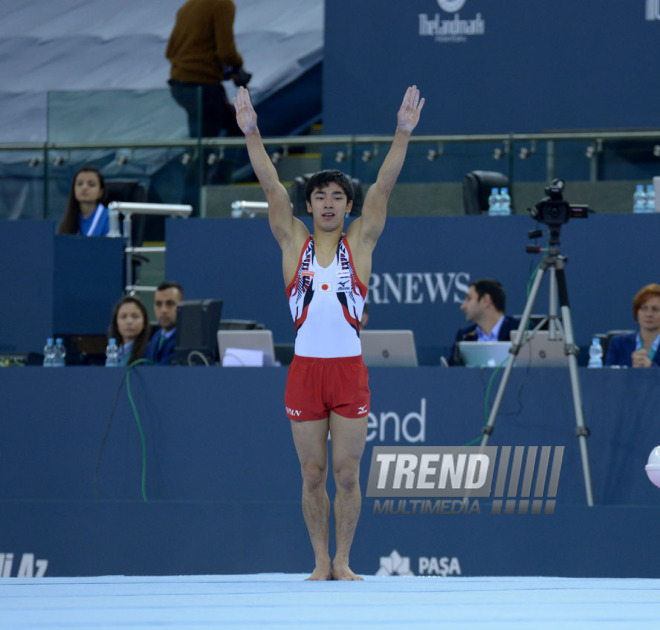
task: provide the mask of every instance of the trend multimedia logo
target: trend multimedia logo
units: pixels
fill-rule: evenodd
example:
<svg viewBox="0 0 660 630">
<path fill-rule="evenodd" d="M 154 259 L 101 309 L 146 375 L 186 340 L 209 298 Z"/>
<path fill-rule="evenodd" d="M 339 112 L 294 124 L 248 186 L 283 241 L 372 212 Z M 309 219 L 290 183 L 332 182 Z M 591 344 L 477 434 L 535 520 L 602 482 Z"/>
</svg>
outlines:
<svg viewBox="0 0 660 630">
<path fill-rule="evenodd" d="M 481 512 L 478 499 L 491 498 L 491 514 L 533 514 L 554 514 L 564 450 L 563 446 L 547 446 L 459 447 L 407 446 L 385 447 L 373 448 L 366 497 L 376 497 L 373 512 L 381 514 L 448 514 Z"/>
<path fill-rule="evenodd" d="M 646 20 L 651 21 L 660 20 L 660 0 L 646 0 Z"/>
<path fill-rule="evenodd" d="M 454 14 L 452 19 L 443 19 L 442 14 L 437 12 L 433 17 L 423 13 L 418 14 L 418 34 L 422 37 L 433 37 L 435 42 L 444 43 L 457 43 L 466 42 L 470 36 L 484 35 L 486 24 L 481 13 L 477 13 L 472 19 L 462 19 L 458 12 L 466 5 L 466 0 L 436 0 L 440 9 L 446 13 Z"/>
</svg>

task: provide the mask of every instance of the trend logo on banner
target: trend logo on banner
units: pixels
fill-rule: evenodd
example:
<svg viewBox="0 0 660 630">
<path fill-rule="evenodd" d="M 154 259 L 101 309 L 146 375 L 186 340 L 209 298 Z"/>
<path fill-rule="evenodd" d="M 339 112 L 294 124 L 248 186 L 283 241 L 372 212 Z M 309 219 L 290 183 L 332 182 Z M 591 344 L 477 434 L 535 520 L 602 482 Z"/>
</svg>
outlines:
<svg viewBox="0 0 660 630">
<path fill-rule="evenodd" d="M 474 36 L 480 36 L 485 34 L 486 23 L 480 12 L 470 19 L 462 19 L 458 11 L 464 7 L 467 0 L 436 0 L 441 10 L 453 14 L 453 19 L 443 19 L 441 13 L 437 13 L 433 16 L 423 13 L 418 13 L 418 32 L 420 37 L 433 37 L 437 43 L 462 43 L 467 42 L 468 38 Z"/>
<path fill-rule="evenodd" d="M 557 491 L 565 447 L 538 446 L 468 447 L 434 447 L 430 446 L 384 447 L 373 448 L 366 497 L 379 497 L 374 503 L 374 514 L 454 514 L 481 513 L 479 502 L 474 497 L 492 499 L 491 514 L 542 514 L 551 514 L 555 511 Z M 382 497 L 401 498 L 398 502 L 391 498 L 381 501 Z M 422 497 L 434 497 L 435 501 Z"/>
<path fill-rule="evenodd" d="M 646 0 L 646 21 L 660 21 L 660 0 Z"/>
</svg>

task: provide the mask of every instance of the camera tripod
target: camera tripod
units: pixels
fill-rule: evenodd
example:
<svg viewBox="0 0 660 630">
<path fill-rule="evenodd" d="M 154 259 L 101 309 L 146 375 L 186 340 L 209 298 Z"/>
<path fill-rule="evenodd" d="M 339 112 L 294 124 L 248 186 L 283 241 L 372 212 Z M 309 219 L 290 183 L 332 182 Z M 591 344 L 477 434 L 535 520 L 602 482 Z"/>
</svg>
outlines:
<svg viewBox="0 0 660 630">
<path fill-rule="evenodd" d="M 587 505 L 592 507 L 594 503 L 587 443 L 589 431 L 584 422 L 581 392 L 578 375 L 577 360 L 578 349 L 574 341 L 564 266 L 567 259 L 559 253 L 559 230 L 551 230 L 550 246 L 544 250 L 534 246 L 527 247 L 527 251 L 536 253 L 543 250 L 547 252 L 538 269 L 518 328 L 510 350 L 511 355 L 508 359 L 488 420 L 482 430 L 483 436 L 481 442 L 482 447 L 486 446 L 493 431 L 495 420 L 517 356 L 522 346 L 526 328 L 545 273 L 549 270 L 549 278 L 550 290 L 548 315 L 528 335 L 524 341 L 529 341 L 546 321 L 549 326 L 549 340 L 557 339 L 563 330 L 564 349 L 567 356 L 576 422 L 576 433 L 579 442 L 586 495 Z M 561 310 L 561 322 L 557 315 L 557 292 Z"/>
</svg>

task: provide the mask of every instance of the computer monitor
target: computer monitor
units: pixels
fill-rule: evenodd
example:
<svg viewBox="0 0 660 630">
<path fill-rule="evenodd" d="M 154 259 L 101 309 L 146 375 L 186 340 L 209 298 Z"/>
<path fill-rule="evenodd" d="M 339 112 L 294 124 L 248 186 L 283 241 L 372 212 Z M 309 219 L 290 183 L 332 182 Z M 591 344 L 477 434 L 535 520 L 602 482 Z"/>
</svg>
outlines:
<svg viewBox="0 0 660 630">
<path fill-rule="evenodd" d="M 177 317 L 175 337 L 175 353 L 173 363 L 180 365 L 203 365 L 217 363 L 218 357 L 216 336 L 221 316 L 223 300 L 205 299 L 203 300 L 188 300 L 180 302 L 177 307 Z"/>
</svg>

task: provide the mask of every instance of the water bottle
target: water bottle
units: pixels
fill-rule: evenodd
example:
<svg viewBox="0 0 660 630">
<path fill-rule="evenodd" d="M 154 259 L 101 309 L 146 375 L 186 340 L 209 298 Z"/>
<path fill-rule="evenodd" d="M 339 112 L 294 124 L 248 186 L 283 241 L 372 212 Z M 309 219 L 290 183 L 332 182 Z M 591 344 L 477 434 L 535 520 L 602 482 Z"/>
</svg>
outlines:
<svg viewBox="0 0 660 630">
<path fill-rule="evenodd" d="M 511 214 L 511 198 L 507 187 L 502 187 L 500 195 L 500 215 L 505 215 L 507 216 Z"/>
<path fill-rule="evenodd" d="M 603 352 L 599 337 L 594 337 L 591 345 L 589 349 L 589 357 L 588 368 L 599 368 L 603 367 Z"/>
<path fill-rule="evenodd" d="M 62 338 L 57 338 L 56 340 L 54 352 L 54 360 L 53 367 L 64 367 L 66 364 L 66 350 Z"/>
<path fill-rule="evenodd" d="M 491 216 L 495 216 L 499 214 L 500 206 L 500 193 L 499 188 L 492 188 L 488 200 L 488 206 L 489 204 L 488 213 Z"/>
<path fill-rule="evenodd" d="M 120 367 L 119 349 L 116 342 L 116 338 L 110 338 L 108 344 L 106 348 L 106 358 L 105 367 Z"/>
<path fill-rule="evenodd" d="M 647 185 L 646 192 L 646 204 L 647 212 L 656 212 L 655 201 L 656 199 L 655 194 L 655 190 L 653 185 Z"/>
<path fill-rule="evenodd" d="M 633 196 L 633 213 L 647 213 L 646 197 L 646 193 L 644 191 L 644 186 L 640 184 L 637 184 L 635 192 Z"/>
<path fill-rule="evenodd" d="M 53 338 L 49 337 L 44 348 L 44 352 L 43 367 L 54 367 L 55 357 L 55 346 Z"/>
</svg>

